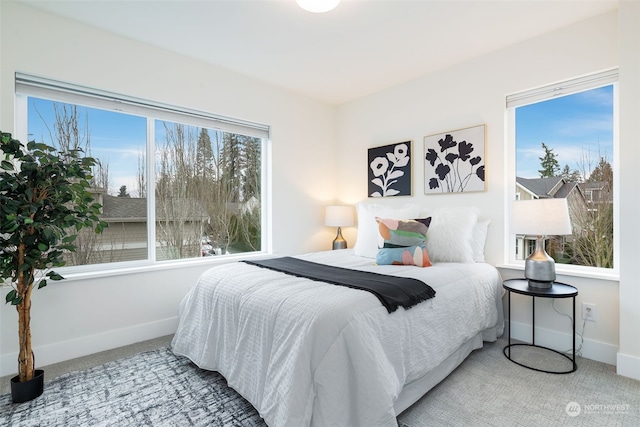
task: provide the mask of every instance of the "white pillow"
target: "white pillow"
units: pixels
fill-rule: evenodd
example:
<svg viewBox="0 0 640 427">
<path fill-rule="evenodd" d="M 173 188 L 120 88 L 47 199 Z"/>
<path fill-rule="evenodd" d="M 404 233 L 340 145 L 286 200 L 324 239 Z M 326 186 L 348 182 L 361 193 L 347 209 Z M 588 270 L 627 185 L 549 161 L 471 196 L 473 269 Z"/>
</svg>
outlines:
<svg viewBox="0 0 640 427">
<path fill-rule="evenodd" d="M 474 251 L 472 245 L 473 234 L 474 228 L 477 222 L 477 210 L 470 208 L 442 208 L 434 211 L 432 215 L 432 220 L 427 235 L 426 248 L 432 262 L 474 262 Z"/>
<path fill-rule="evenodd" d="M 361 202 L 356 205 L 357 212 L 358 228 L 356 242 L 354 246 L 354 255 L 370 258 L 376 258 L 378 250 L 378 225 L 375 219 L 376 217 L 397 219 L 401 220 L 419 218 L 420 209 L 418 205 L 406 205 L 400 208 L 385 206 L 373 203 Z"/>
<path fill-rule="evenodd" d="M 488 218 L 483 220 L 478 220 L 476 224 L 473 229 L 472 242 L 473 254 L 473 258 L 475 262 L 485 262 L 484 249 L 489 227 L 490 221 Z"/>
</svg>

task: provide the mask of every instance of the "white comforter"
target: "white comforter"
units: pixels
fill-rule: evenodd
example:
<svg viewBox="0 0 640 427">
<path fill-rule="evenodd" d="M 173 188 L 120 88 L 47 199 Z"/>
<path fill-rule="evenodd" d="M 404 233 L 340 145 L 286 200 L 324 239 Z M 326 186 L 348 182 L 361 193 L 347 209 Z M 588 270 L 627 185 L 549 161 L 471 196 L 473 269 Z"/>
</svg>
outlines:
<svg viewBox="0 0 640 427">
<path fill-rule="evenodd" d="M 407 310 L 400 308 L 390 315 L 372 293 L 294 277 L 243 263 L 226 264 L 212 268 L 203 275 L 181 303 L 179 326 L 172 344 L 175 353 L 189 358 L 201 368 L 220 372 L 232 387 L 254 405 L 269 426 L 333 426 L 368 427 L 397 425 L 393 406 L 404 384 L 419 378 L 436 366 L 468 339 L 488 329 L 493 337 L 502 333 L 501 280 L 496 269 L 485 263 L 465 264 L 443 263 L 427 268 L 373 265 L 371 260 L 354 256 L 350 250 L 305 255 L 299 258 L 340 266 L 422 279 L 436 290 L 436 297 Z"/>
</svg>

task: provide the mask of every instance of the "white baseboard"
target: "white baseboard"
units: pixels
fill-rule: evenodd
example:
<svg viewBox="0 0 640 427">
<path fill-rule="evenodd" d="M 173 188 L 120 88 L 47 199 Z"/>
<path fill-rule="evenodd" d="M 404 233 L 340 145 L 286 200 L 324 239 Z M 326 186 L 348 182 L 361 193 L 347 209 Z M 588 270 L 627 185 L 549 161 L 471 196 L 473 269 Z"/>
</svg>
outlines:
<svg viewBox="0 0 640 427">
<path fill-rule="evenodd" d="M 173 317 L 167 319 L 115 330 L 41 346 L 34 347 L 38 368 L 52 364 L 139 342 L 175 333 L 178 325 L 178 317 Z M 0 376 L 12 375 L 17 373 L 17 364 L 18 352 L 1 355 L 0 363 Z"/>
<path fill-rule="evenodd" d="M 585 338 L 580 353 L 582 357 L 616 366 L 619 359 L 618 350 L 617 346 L 611 344 Z M 572 349 L 571 335 L 548 329 L 536 327 L 535 332 L 536 344 L 551 348 L 561 352 L 567 351 Z M 531 329 L 531 325 L 518 322 L 512 322 L 513 328 L 511 334 L 512 339 L 530 343 L 532 335 Z M 580 338 L 576 334 L 576 352 L 580 346 Z M 505 337 L 507 337 L 509 324 L 505 320 Z"/>
<path fill-rule="evenodd" d="M 617 373 L 620 375 L 638 380 L 640 380 L 640 358 L 638 357 L 621 353 L 617 353 Z"/>
<path fill-rule="evenodd" d="M 178 318 L 174 317 L 158 321 L 129 327 L 42 346 L 38 346 L 34 348 L 39 367 L 48 365 L 143 341 L 175 333 L 178 323 Z M 617 366 L 617 374 L 640 380 L 640 358 L 634 356 L 618 353 L 617 346 L 585 338 L 581 352 L 582 357 Z M 536 343 L 560 351 L 571 350 L 571 334 L 561 333 L 553 330 L 536 327 Z M 2 355 L 0 361 L 0 377 L 17 373 L 17 352 Z M 512 339 L 527 342 L 531 342 L 531 326 L 520 322 L 512 322 Z M 507 337 L 509 324 L 505 320 L 505 337 Z M 578 337 L 575 345 L 579 346 Z"/>
</svg>

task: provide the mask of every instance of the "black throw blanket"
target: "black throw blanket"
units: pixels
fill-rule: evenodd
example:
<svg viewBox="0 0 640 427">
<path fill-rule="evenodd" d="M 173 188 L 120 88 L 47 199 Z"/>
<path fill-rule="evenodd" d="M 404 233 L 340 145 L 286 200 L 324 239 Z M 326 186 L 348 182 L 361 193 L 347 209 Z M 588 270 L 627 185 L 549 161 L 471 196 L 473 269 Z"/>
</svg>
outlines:
<svg viewBox="0 0 640 427">
<path fill-rule="evenodd" d="M 374 294 L 386 308 L 389 313 L 394 312 L 399 306 L 409 308 L 425 300 L 435 297 L 435 290 L 425 283 L 417 279 L 393 276 L 326 265 L 290 257 L 283 257 L 264 260 L 254 261 L 244 260 L 245 263 L 295 276 L 342 286 L 368 291 Z"/>
</svg>

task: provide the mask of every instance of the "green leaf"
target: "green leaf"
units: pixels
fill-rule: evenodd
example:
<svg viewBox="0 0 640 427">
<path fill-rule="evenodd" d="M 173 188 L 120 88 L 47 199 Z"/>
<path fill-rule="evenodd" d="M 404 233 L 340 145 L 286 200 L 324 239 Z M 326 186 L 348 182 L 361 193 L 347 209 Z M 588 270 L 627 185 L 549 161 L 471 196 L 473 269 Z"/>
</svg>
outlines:
<svg viewBox="0 0 640 427">
<path fill-rule="evenodd" d="M 67 243 L 71 243 L 75 241 L 77 239 L 78 235 L 77 234 L 73 234 L 71 235 L 70 235 L 63 237 L 62 242 L 66 244 Z"/>
<path fill-rule="evenodd" d="M 55 272 L 51 271 L 52 272 L 47 273 L 47 275 L 50 279 L 55 281 L 62 280 L 65 278 L 61 275 Z"/>
<path fill-rule="evenodd" d="M 17 295 L 17 291 L 14 289 L 15 290 L 11 290 L 6 296 L 6 303 L 13 302 Z"/>
<path fill-rule="evenodd" d="M 84 188 L 82 184 L 80 183 L 73 183 L 75 184 L 71 184 L 71 188 L 75 191 L 80 193 L 83 192 Z"/>
<path fill-rule="evenodd" d="M 38 289 L 45 287 L 47 284 L 47 283 L 46 279 L 42 279 L 38 284 Z"/>
<path fill-rule="evenodd" d="M 39 259 L 42 255 L 42 251 L 41 251 L 37 249 L 32 249 L 28 251 L 29 258 L 25 257 L 25 261 L 27 262 L 31 262 L 31 260 Z"/>
<path fill-rule="evenodd" d="M 14 168 L 13 163 L 6 160 L 2 160 L 1 164 L 1 168 L 4 170 L 10 171 L 14 170 Z"/>
<path fill-rule="evenodd" d="M 43 229 L 43 234 L 45 238 L 49 241 L 52 241 L 54 237 L 54 234 L 51 228 L 47 227 Z"/>
</svg>

